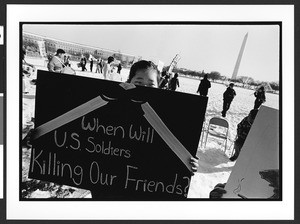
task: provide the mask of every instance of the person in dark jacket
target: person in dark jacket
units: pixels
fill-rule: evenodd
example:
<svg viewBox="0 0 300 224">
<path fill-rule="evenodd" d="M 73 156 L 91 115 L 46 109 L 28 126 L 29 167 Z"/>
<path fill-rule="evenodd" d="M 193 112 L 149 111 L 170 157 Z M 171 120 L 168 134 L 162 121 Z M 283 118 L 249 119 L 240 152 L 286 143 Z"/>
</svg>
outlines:
<svg viewBox="0 0 300 224">
<path fill-rule="evenodd" d="M 175 91 L 178 85 L 179 88 L 179 86 L 178 73 L 175 73 L 174 77 L 170 80 L 169 85 L 169 89 L 173 91 Z"/>
<path fill-rule="evenodd" d="M 237 137 L 234 143 L 234 154 L 230 159 L 231 161 L 235 161 L 238 157 L 249 132 L 256 116 L 258 112 L 258 110 L 256 109 L 252 109 L 247 117 L 244 118 L 237 126 Z"/>
<path fill-rule="evenodd" d="M 258 90 L 254 92 L 254 96 L 256 97 L 254 104 L 254 109 L 258 109 L 261 105 L 263 103 L 266 101 L 265 92 L 264 88 L 262 85 Z"/>
<path fill-rule="evenodd" d="M 93 69 L 93 58 L 91 58 L 90 61 L 90 70 L 92 73 Z"/>
<path fill-rule="evenodd" d="M 199 93 L 201 97 L 202 96 L 207 96 L 208 92 L 208 89 L 211 88 L 211 84 L 209 80 L 206 78 L 208 77 L 207 74 L 205 74 L 203 79 L 201 81 L 198 88 L 197 93 Z"/>
<path fill-rule="evenodd" d="M 84 57 L 82 58 L 81 59 L 80 63 L 82 70 L 83 71 L 87 71 L 86 66 L 87 61 L 85 57 Z"/>
<path fill-rule="evenodd" d="M 120 62 L 117 69 L 117 73 L 120 74 L 121 73 L 122 67 L 121 63 Z"/>
<path fill-rule="evenodd" d="M 232 101 L 233 99 L 236 95 L 236 93 L 234 89 L 233 90 L 234 84 L 232 83 L 231 82 L 229 86 L 223 94 L 223 107 L 222 116 L 225 117 L 226 117 L 226 113 L 229 109 Z"/>
</svg>

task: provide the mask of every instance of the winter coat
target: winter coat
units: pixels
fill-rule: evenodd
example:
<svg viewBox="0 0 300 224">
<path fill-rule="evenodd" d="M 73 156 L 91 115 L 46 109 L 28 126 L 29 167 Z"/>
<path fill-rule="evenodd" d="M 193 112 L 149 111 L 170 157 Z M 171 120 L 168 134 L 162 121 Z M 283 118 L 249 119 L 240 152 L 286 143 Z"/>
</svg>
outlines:
<svg viewBox="0 0 300 224">
<path fill-rule="evenodd" d="M 223 99 L 226 101 L 232 101 L 233 99 L 236 95 L 236 93 L 234 89 L 229 87 L 228 87 L 224 93 L 223 94 Z"/>
<path fill-rule="evenodd" d="M 207 96 L 208 92 L 208 89 L 211 88 L 211 84 L 209 80 L 207 79 L 202 79 L 199 85 L 197 92 L 199 92 L 201 96 L 202 95 Z"/>
<path fill-rule="evenodd" d="M 258 90 L 260 91 L 256 91 L 254 94 L 254 95 L 256 98 L 258 100 L 262 102 L 265 102 L 266 101 L 265 92 L 266 91 Z"/>
</svg>

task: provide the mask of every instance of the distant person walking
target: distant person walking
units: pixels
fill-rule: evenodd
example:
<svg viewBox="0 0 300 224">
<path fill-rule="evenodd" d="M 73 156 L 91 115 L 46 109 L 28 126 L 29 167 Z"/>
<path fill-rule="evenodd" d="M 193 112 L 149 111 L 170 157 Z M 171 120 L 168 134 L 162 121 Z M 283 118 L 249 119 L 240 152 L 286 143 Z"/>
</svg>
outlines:
<svg viewBox="0 0 300 224">
<path fill-rule="evenodd" d="M 179 88 L 179 86 L 178 73 L 175 73 L 174 77 L 170 80 L 169 87 L 170 90 L 175 91 L 178 85 Z"/>
<path fill-rule="evenodd" d="M 111 57 L 108 57 L 107 63 L 104 63 L 103 73 L 104 79 L 110 79 L 110 76 L 112 72 L 111 64 L 114 60 L 114 57 L 110 56 Z"/>
<path fill-rule="evenodd" d="M 232 83 L 231 82 L 229 86 L 223 94 L 223 107 L 222 116 L 225 117 L 226 117 L 226 113 L 229 109 L 232 101 L 233 99 L 236 95 L 236 93 L 234 89 L 233 90 L 234 84 Z"/>
<path fill-rule="evenodd" d="M 90 58 L 90 70 L 92 73 L 93 69 L 93 58 Z"/>
<path fill-rule="evenodd" d="M 87 71 L 86 66 L 87 61 L 85 57 L 82 57 L 81 60 L 80 64 L 81 64 L 82 71 Z"/>
<path fill-rule="evenodd" d="M 205 74 L 203 79 L 200 82 L 197 92 L 198 94 L 199 92 L 200 96 L 207 96 L 208 93 L 208 89 L 211 88 L 211 84 L 207 77 L 209 76 L 206 74 Z"/>
<path fill-rule="evenodd" d="M 266 101 L 265 91 L 263 86 L 262 85 L 259 89 L 254 92 L 254 96 L 256 97 L 254 104 L 254 109 L 258 109 L 261 105 L 263 103 Z"/>
<path fill-rule="evenodd" d="M 56 54 L 52 57 L 47 66 L 48 70 L 51 72 L 61 73 L 65 65 L 64 64 L 64 57 L 65 51 L 61 49 L 57 49 Z"/>
<path fill-rule="evenodd" d="M 100 73 L 100 60 L 98 57 L 96 64 L 96 71 L 94 72 L 99 73 Z"/>
<path fill-rule="evenodd" d="M 104 63 L 102 59 L 100 57 L 99 67 L 100 65 L 100 71 L 101 75 L 103 72 L 103 68 L 104 64 L 102 63 Z"/>
<path fill-rule="evenodd" d="M 117 71 L 117 72 L 119 75 L 122 69 L 122 67 L 121 63 L 119 63 Z"/>
</svg>

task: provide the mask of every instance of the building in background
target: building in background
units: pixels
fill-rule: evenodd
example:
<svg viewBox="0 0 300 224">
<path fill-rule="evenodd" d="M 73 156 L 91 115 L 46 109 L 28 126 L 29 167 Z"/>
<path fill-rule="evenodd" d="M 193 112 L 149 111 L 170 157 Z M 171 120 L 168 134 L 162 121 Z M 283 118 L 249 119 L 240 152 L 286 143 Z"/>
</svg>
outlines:
<svg viewBox="0 0 300 224">
<path fill-rule="evenodd" d="M 71 60 L 77 61 L 79 62 L 82 55 L 88 58 L 91 54 L 95 59 L 101 58 L 105 60 L 110 56 L 113 56 L 117 62 L 121 62 L 123 66 L 130 66 L 136 61 L 138 57 L 131 55 L 112 50 L 96 47 L 79 44 L 47 37 L 42 36 L 27 32 L 23 32 L 23 46 L 26 50 L 27 56 L 32 57 L 39 57 L 41 58 L 46 56 L 44 55 L 54 55 L 58 48 L 63 49 L 67 54 L 71 56 Z"/>
</svg>

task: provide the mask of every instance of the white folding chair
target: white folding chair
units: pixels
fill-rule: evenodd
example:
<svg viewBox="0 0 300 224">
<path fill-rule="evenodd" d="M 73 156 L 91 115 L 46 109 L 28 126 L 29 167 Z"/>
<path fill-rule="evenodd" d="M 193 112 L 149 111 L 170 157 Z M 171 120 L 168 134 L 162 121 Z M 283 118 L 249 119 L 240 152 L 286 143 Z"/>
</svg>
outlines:
<svg viewBox="0 0 300 224">
<path fill-rule="evenodd" d="M 204 147 L 206 147 L 206 146 L 208 135 L 210 135 L 214 137 L 224 139 L 225 141 L 225 148 L 224 153 L 226 150 L 227 146 L 227 142 L 229 130 L 229 124 L 227 120 L 220 117 L 214 117 L 210 119 L 208 125 L 206 132 L 206 137 Z M 218 127 L 222 127 L 222 130 L 218 130 L 217 131 Z"/>
</svg>

